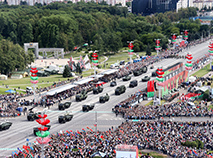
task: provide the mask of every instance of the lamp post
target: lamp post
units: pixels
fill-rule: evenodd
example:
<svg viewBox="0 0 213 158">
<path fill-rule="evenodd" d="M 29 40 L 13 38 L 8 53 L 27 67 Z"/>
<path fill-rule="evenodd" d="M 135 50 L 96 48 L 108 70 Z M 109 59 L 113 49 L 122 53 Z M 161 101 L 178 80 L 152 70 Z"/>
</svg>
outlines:
<svg viewBox="0 0 213 158">
<path fill-rule="evenodd" d="M 127 41 L 128 44 L 129 42 L 128 48 L 129 46 L 128 53 L 130 57 L 130 63 L 132 61 L 132 57 L 134 49 L 133 51 L 133 49 L 134 45 L 131 43 L 134 43 L 134 41 Z"/>
<path fill-rule="evenodd" d="M 164 77 L 163 79 L 164 72 L 162 66 L 159 66 L 156 72 L 158 76 L 156 78 L 157 81 L 159 81 L 157 84 L 159 88 L 158 87 L 159 91 L 159 103 L 161 106 L 161 95 L 160 90 L 161 92 L 161 86 L 163 86 Z"/>
<path fill-rule="evenodd" d="M 186 30 L 184 30 L 184 40 L 186 40 L 187 42 L 188 36 L 188 31 Z"/>
<path fill-rule="evenodd" d="M 98 51 L 94 51 L 92 55 L 92 60 L 94 67 L 94 74 L 96 79 L 96 67 L 98 64 L 98 58 L 97 60 L 98 56 L 96 52 Z"/>
<path fill-rule="evenodd" d="M 175 49 L 176 40 L 177 36 L 174 34 L 172 34 L 172 39 L 173 49 Z"/>
<path fill-rule="evenodd" d="M 34 106 L 36 102 L 36 87 L 35 86 L 38 82 L 38 78 L 37 73 L 38 71 L 36 67 L 31 67 L 30 73 L 31 71 L 31 78 L 30 76 L 31 80 L 30 82 L 33 84 L 34 90 L 33 89 L 34 93 L 33 91 L 34 94 Z"/>
<path fill-rule="evenodd" d="M 192 54 L 188 52 L 186 58 L 187 60 L 185 65 L 186 67 L 185 68 L 188 72 L 188 77 L 187 81 L 189 82 L 189 72 L 192 68 L 193 64 L 192 63 L 192 58 L 193 60 Z"/>
<path fill-rule="evenodd" d="M 211 66 L 213 53 L 213 42 L 211 41 L 208 47 L 209 47 L 209 51 L 210 59 L 210 69 L 211 71 Z"/>
<path fill-rule="evenodd" d="M 160 47 L 160 39 L 155 39 L 156 44 L 155 49 L 157 53 L 157 57 L 158 55 L 158 53 L 161 48 Z"/>
</svg>

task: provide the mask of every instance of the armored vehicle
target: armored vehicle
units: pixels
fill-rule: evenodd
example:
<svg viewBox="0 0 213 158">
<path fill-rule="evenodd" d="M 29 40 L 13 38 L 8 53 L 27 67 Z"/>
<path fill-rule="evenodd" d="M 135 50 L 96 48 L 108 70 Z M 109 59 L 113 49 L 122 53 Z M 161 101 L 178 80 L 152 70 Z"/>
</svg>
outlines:
<svg viewBox="0 0 213 158">
<path fill-rule="evenodd" d="M 104 102 L 109 101 L 109 97 L 110 98 L 107 92 L 105 96 L 103 96 L 99 97 L 99 102 L 102 103 L 106 103 Z"/>
<path fill-rule="evenodd" d="M 97 94 L 102 92 L 103 91 L 103 87 L 101 86 L 97 86 L 99 87 L 94 87 L 93 90 L 93 94 Z"/>
<path fill-rule="evenodd" d="M 70 101 L 68 101 L 64 103 L 64 105 L 66 109 L 70 107 L 72 102 Z"/>
<path fill-rule="evenodd" d="M 96 104 L 90 103 L 92 104 L 87 104 L 82 106 L 82 110 L 83 112 L 87 112 L 93 109 L 95 105 Z"/>
<path fill-rule="evenodd" d="M 130 82 L 129 87 L 132 88 L 136 87 L 138 85 L 138 81 L 136 80 L 134 80 Z"/>
<path fill-rule="evenodd" d="M 2 122 L 0 125 L 0 131 L 9 129 L 12 124 L 12 122 L 10 122 L 4 121 L 6 122 Z"/>
<path fill-rule="evenodd" d="M 29 121 L 33 121 L 40 118 L 37 117 L 39 116 L 37 115 L 41 114 L 41 112 L 35 113 L 34 112 L 30 110 L 30 111 L 27 116 L 27 120 Z"/>
<path fill-rule="evenodd" d="M 146 73 L 147 71 L 147 67 L 145 66 L 141 68 L 134 71 L 133 72 L 134 76 L 138 76 L 142 74 L 142 73 Z"/>
<path fill-rule="evenodd" d="M 66 119 L 65 116 L 58 116 L 58 119 L 59 123 L 66 123 Z"/>
<path fill-rule="evenodd" d="M 76 101 L 81 101 L 86 99 L 87 97 L 87 92 L 86 91 L 82 91 L 80 94 L 76 95 Z"/>
<path fill-rule="evenodd" d="M 71 121 L 73 117 L 73 115 L 68 113 L 64 115 L 66 122 Z"/>
<path fill-rule="evenodd" d="M 119 86 L 115 89 L 115 95 L 119 95 L 123 93 L 125 93 L 126 87 L 123 85 Z"/>
<path fill-rule="evenodd" d="M 146 82 L 150 80 L 150 77 L 146 76 L 143 78 L 142 77 L 142 82 Z"/>
<path fill-rule="evenodd" d="M 58 109 L 61 110 L 65 110 L 65 105 L 63 103 L 59 103 L 58 105 Z"/>
<path fill-rule="evenodd" d="M 110 83 L 110 87 L 113 87 L 117 85 L 116 81 L 113 81 Z"/>
<path fill-rule="evenodd" d="M 125 76 L 124 78 L 123 76 L 123 81 L 127 81 L 131 80 L 131 77 L 129 76 Z"/>
</svg>

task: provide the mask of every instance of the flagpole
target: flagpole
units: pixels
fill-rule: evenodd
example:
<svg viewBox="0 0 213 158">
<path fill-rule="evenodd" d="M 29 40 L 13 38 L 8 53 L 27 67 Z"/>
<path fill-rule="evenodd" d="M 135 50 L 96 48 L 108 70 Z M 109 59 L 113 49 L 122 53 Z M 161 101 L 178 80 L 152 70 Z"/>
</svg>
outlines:
<svg viewBox="0 0 213 158">
<path fill-rule="evenodd" d="M 95 130 L 97 133 L 97 110 L 95 113 L 95 123 L 96 125 Z"/>
</svg>

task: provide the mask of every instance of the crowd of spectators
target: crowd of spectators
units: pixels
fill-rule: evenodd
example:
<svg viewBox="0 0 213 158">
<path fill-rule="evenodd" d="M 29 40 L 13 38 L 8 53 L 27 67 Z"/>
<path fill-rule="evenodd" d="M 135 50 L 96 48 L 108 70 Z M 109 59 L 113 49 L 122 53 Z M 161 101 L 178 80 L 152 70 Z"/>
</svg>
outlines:
<svg viewBox="0 0 213 158">
<path fill-rule="evenodd" d="M 173 103 L 165 104 L 161 106 L 156 106 L 152 105 L 146 106 L 130 106 L 129 103 L 122 104 L 116 105 L 114 109 L 113 110 L 116 114 L 116 115 L 120 114 L 121 115 L 126 119 L 154 119 L 164 117 L 209 117 L 211 118 L 213 111 L 206 106 L 202 106 L 200 105 L 194 106 L 185 102 L 176 102 L 178 103 Z"/>
<path fill-rule="evenodd" d="M 105 154 L 104 158 L 111 157 L 115 157 L 116 153 L 116 145 L 124 144 L 137 146 L 139 150 L 148 149 L 160 152 L 173 157 L 179 158 L 188 157 L 186 158 L 201 157 L 207 157 L 209 151 L 212 150 L 213 140 L 212 142 L 213 126 L 213 122 L 176 122 L 160 120 L 158 121 L 146 121 L 136 122 L 128 121 L 122 124 L 115 129 L 111 128 L 106 131 L 100 131 L 94 132 L 88 126 L 87 130 L 83 129 L 82 128 L 82 132 L 64 131 L 51 135 L 51 140 L 48 145 L 44 148 L 44 152 L 45 158 L 54 158 L 59 157 L 68 158 L 72 157 L 79 158 L 77 157 L 87 158 L 91 157 L 91 155 L 97 152 L 101 152 Z M 31 154 L 37 158 L 41 153 L 41 146 L 34 144 L 32 149 L 28 153 L 24 151 L 14 154 L 13 157 L 18 158 L 22 158 L 25 153 L 28 157 Z M 184 142 L 189 141 L 195 141 L 197 140 L 202 141 L 203 145 L 199 146 L 193 146 L 189 147 L 183 145 Z"/>
</svg>

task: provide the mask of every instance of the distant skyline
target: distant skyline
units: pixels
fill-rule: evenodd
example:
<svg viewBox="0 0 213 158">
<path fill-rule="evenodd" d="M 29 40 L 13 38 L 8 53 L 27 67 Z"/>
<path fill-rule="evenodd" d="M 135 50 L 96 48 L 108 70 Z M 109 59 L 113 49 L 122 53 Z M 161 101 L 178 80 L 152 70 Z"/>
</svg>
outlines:
<svg viewBox="0 0 213 158">
<path fill-rule="evenodd" d="M 43 4 L 47 3 L 45 4 L 49 4 L 53 2 L 68 2 L 63 0 L 7 0 L 8 5 L 20 5 L 20 2 L 23 1 L 21 2 L 26 2 L 27 4 L 31 6 L 35 5 L 35 3 L 39 3 L 43 5 Z M 120 3 L 122 6 L 126 6 L 126 1 L 124 0 L 105 0 L 105 2 L 109 5 L 115 6 L 113 5 L 118 4 Z M 74 3 L 76 3 L 82 1 L 82 0 L 68 0 Z M 102 0 L 94 0 L 94 2 L 98 2 L 96 3 L 102 2 Z M 85 2 L 89 2 L 92 0 L 84 0 Z M 3 2 L 4 2 L 4 0 L 0 0 Z"/>
</svg>

